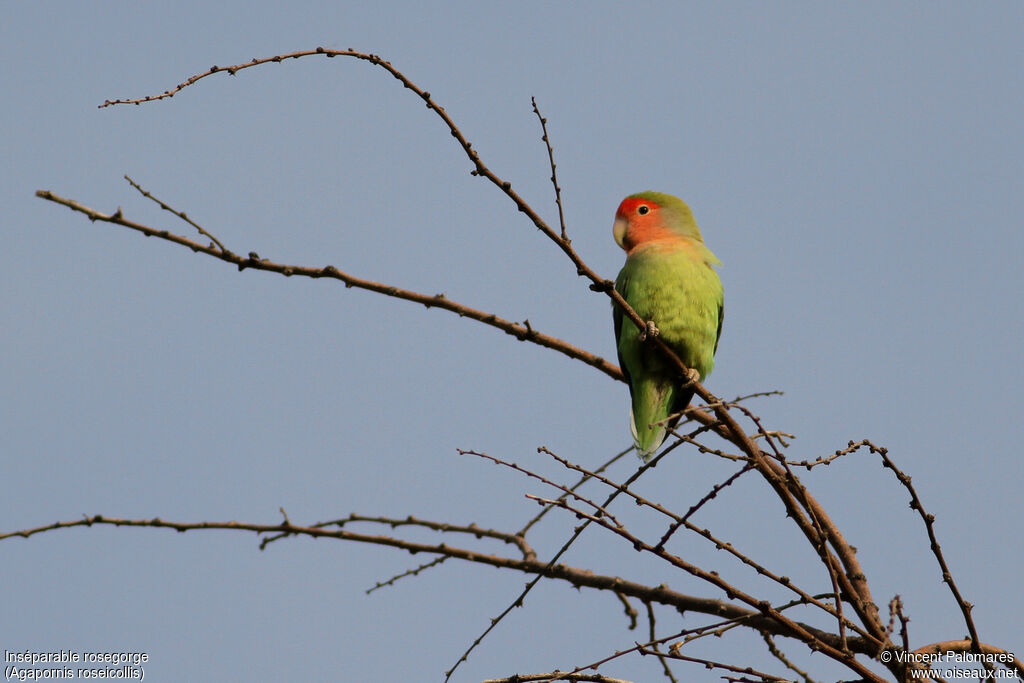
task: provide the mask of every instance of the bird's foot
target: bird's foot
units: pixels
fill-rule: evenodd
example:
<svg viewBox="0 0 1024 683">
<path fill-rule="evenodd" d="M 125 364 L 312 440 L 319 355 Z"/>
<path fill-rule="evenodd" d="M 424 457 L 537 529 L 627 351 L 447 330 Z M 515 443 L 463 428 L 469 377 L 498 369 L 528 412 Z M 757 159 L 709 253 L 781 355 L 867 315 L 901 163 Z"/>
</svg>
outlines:
<svg viewBox="0 0 1024 683">
<path fill-rule="evenodd" d="M 701 377 L 700 373 L 696 369 L 690 368 L 687 372 L 687 380 L 686 384 L 697 383 L 700 381 Z"/>
<path fill-rule="evenodd" d="M 641 331 L 639 337 L 641 341 L 645 341 L 649 338 L 653 338 L 659 336 L 660 332 L 653 321 L 647 321 L 644 330 Z"/>
</svg>

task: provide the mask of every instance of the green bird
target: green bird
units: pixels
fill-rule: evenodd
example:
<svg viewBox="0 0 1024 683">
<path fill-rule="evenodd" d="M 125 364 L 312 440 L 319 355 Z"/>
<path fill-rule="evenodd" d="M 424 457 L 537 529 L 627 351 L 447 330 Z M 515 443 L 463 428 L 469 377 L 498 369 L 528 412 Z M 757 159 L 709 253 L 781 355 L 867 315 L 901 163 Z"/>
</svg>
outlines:
<svg viewBox="0 0 1024 683">
<path fill-rule="evenodd" d="M 706 246 L 688 205 L 676 196 L 647 190 L 623 199 L 617 210 L 613 231 L 616 241 L 627 253 L 626 261 L 616 280 L 615 288 L 643 320 L 650 324 L 643 332 L 615 306 L 613 316 L 619 362 L 630 386 L 631 402 L 631 427 L 637 451 L 646 463 L 665 440 L 667 430 L 675 425 L 679 418 L 668 419 L 688 407 L 694 391 L 683 386 L 690 381 L 669 365 L 662 352 L 646 341 L 647 334 L 657 334 L 695 374 L 694 379 L 705 379 L 712 371 L 723 319 L 723 290 L 721 282 L 713 267 L 722 263 Z"/>
</svg>

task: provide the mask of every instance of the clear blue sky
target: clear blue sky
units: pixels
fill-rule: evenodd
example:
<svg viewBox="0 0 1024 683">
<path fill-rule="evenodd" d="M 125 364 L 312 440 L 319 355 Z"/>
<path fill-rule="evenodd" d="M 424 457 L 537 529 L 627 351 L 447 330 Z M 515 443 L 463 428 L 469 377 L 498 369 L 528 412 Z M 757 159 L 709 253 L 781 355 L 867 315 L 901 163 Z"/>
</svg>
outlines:
<svg viewBox="0 0 1024 683">
<path fill-rule="evenodd" d="M 596 465 L 629 443 L 626 388 L 590 368 L 452 315 L 336 285 L 246 271 L 83 217 L 32 196 L 41 188 L 166 229 L 189 231 L 129 188 L 124 173 L 199 221 L 235 251 L 306 265 L 333 264 L 354 274 L 464 301 L 614 358 L 609 306 L 494 188 L 468 174 L 470 165 L 435 116 L 380 69 L 352 60 L 305 59 L 209 79 L 170 100 L 137 107 L 96 109 L 105 99 L 158 93 L 207 68 L 321 45 L 378 52 L 436 96 L 490 165 L 550 220 L 556 217 L 531 94 L 550 120 L 571 237 L 588 264 L 613 278 L 624 258 L 610 236 L 614 208 L 625 194 L 653 188 L 685 197 L 723 266 L 727 316 L 711 390 L 725 397 L 778 388 L 786 395 L 750 403 L 772 428 L 795 433 L 792 457 L 811 460 L 865 436 L 886 447 L 918 486 L 984 639 L 1023 654 L 1021 456 L 1024 215 L 1024 7 L 1019 3 L 539 3 L 163 3 L 8 3 L 0 27 L 3 240 L 0 250 L 0 477 L 3 532 L 97 513 L 119 517 L 276 522 L 283 506 L 296 524 L 361 512 L 515 528 L 537 510 L 522 494 L 551 491 L 455 451 L 472 447 L 558 475 L 535 450 L 540 444 L 583 464 Z M 453 562 L 368 596 L 363 590 L 423 560 L 390 549 L 292 539 L 260 551 L 253 535 L 92 528 L 0 543 L 4 597 L 0 649 L 147 651 L 149 680 L 436 680 L 523 585 L 524 577 Z M 856 455 L 805 477 L 859 552 L 879 603 L 903 596 L 915 646 L 965 633 L 907 496 L 872 456 Z M 543 585 L 499 627 L 456 676 L 461 682 L 584 664 L 637 641 L 612 596 Z M 751 478 L 700 519 L 783 574 L 798 574 L 812 560 L 774 500 Z M 721 598 L 591 530 L 565 561 Z M 660 466 L 642 491 L 684 510 L 727 470 L 690 449 Z M 699 652 L 780 672 L 755 639 L 742 637 Z M 677 550 L 743 582 L 753 577 L 692 537 Z M 659 680 L 655 662 L 633 658 L 610 663 L 601 672 L 635 680 Z M 574 521 L 553 513 L 534 539 L 545 553 L 560 545 Z M 714 673 L 681 667 L 684 680 L 718 680 Z M 806 583 L 825 592 L 828 578 L 808 571 Z M 664 632 L 688 623 L 664 614 Z"/>
</svg>

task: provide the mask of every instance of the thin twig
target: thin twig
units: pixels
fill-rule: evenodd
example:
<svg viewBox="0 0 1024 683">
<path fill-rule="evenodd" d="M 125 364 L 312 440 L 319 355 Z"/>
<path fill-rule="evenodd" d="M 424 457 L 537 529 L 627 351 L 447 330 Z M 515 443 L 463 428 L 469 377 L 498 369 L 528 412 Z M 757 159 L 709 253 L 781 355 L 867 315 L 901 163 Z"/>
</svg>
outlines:
<svg viewBox="0 0 1024 683">
<path fill-rule="evenodd" d="M 558 183 L 553 148 L 548 135 L 547 126 L 547 119 L 542 116 L 537 104 L 535 97 L 531 97 L 531 104 L 542 128 L 542 140 L 546 145 L 551 173 L 550 180 L 554 190 L 556 204 L 559 216 L 560 234 L 560 238 L 564 241 L 569 242 L 566 226 L 563 207 L 561 199 L 561 189 Z"/>
<path fill-rule="evenodd" d="M 754 465 L 748 463 L 743 467 L 725 480 L 714 485 L 710 491 L 706 494 L 683 515 L 670 526 L 656 546 L 661 549 L 665 545 L 678 528 L 687 522 L 691 516 L 706 504 L 717 497 L 718 493 L 735 482 L 744 474 L 752 470 Z"/>
<path fill-rule="evenodd" d="M 124 177 L 130 185 L 145 197 L 157 203 L 162 209 L 171 213 L 196 228 L 199 233 L 207 237 L 223 252 L 228 251 L 220 241 L 213 235 L 185 214 L 185 212 L 177 210 L 172 207 L 145 190 L 129 176 L 125 175 Z"/>
<path fill-rule="evenodd" d="M 803 679 L 805 683 L 818 683 L 805 671 L 792 662 L 778 646 L 771 635 L 763 633 L 762 636 L 767 646 L 770 653 L 785 666 Z"/>
<path fill-rule="evenodd" d="M 751 667 L 740 667 L 708 659 L 685 655 L 678 649 L 671 649 L 666 656 L 683 661 L 687 661 L 704 665 L 707 669 L 720 669 L 746 675 L 756 676 L 762 681 L 770 683 L 786 683 L 787 679 L 770 674 L 761 672 Z"/>
<path fill-rule="evenodd" d="M 399 580 L 412 576 L 417 576 L 424 571 L 444 563 L 450 557 L 446 556 L 439 556 L 431 561 L 421 564 L 409 570 L 400 573 L 382 582 L 376 582 L 374 586 L 365 590 L 365 594 L 370 594 L 377 590 L 385 587 L 394 585 Z"/>
<path fill-rule="evenodd" d="M 616 593 L 616 595 L 623 607 L 624 613 L 628 620 L 627 630 L 632 630 L 636 629 L 638 622 L 638 612 L 629 601 L 628 597 L 620 593 Z"/>
<path fill-rule="evenodd" d="M 532 471 L 522 467 L 515 463 L 507 461 L 480 451 L 457 449 L 461 455 L 472 455 L 489 461 L 495 464 L 514 470 L 563 492 L 559 500 L 573 498 L 593 508 L 597 514 L 606 518 L 619 527 L 624 527 L 612 513 L 603 506 L 563 485 Z M 549 453 L 546 448 L 542 447 L 537 450 Z"/>
<path fill-rule="evenodd" d="M 527 522 L 516 534 L 523 536 L 549 512 L 553 508 L 547 507 L 543 507 L 541 511 Z M 634 450 L 634 446 L 630 446 L 615 455 L 594 471 L 595 473 L 599 474 L 605 471 L 623 457 Z M 569 487 L 571 491 L 575 491 L 594 476 L 588 473 L 583 475 L 576 483 Z M 570 494 L 563 494 L 564 498 Z"/>
<path fill-rule="evenodd" d="M 656 615 L 652 603 L 645 603 L 648 617 L 648 647 L 659 656 L 661 653 L 656 630 Z M 666 678 L 673 683 L 679 683 L 671 669 L 665 657 L 658 656 L 658 659 L 663 668 L 663 672 Z"/>
</svg>

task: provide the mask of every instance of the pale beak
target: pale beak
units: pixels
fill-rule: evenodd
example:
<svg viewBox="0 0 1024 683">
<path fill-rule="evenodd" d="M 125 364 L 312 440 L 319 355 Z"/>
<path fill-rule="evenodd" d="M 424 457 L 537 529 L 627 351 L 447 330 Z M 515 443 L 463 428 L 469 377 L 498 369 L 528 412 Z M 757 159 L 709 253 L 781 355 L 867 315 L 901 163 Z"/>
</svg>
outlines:
<svg viewBox="0 0 1024 683">
<path fill-rule="evenodd" d="M 628 224 L 627 220 L 623 217 L 620 216 L 615 219 L 613 226 L 613 232 L 614 238 L 617 244 L 624 249 L 626 249 L 624 242 Z"/>
</svg>

